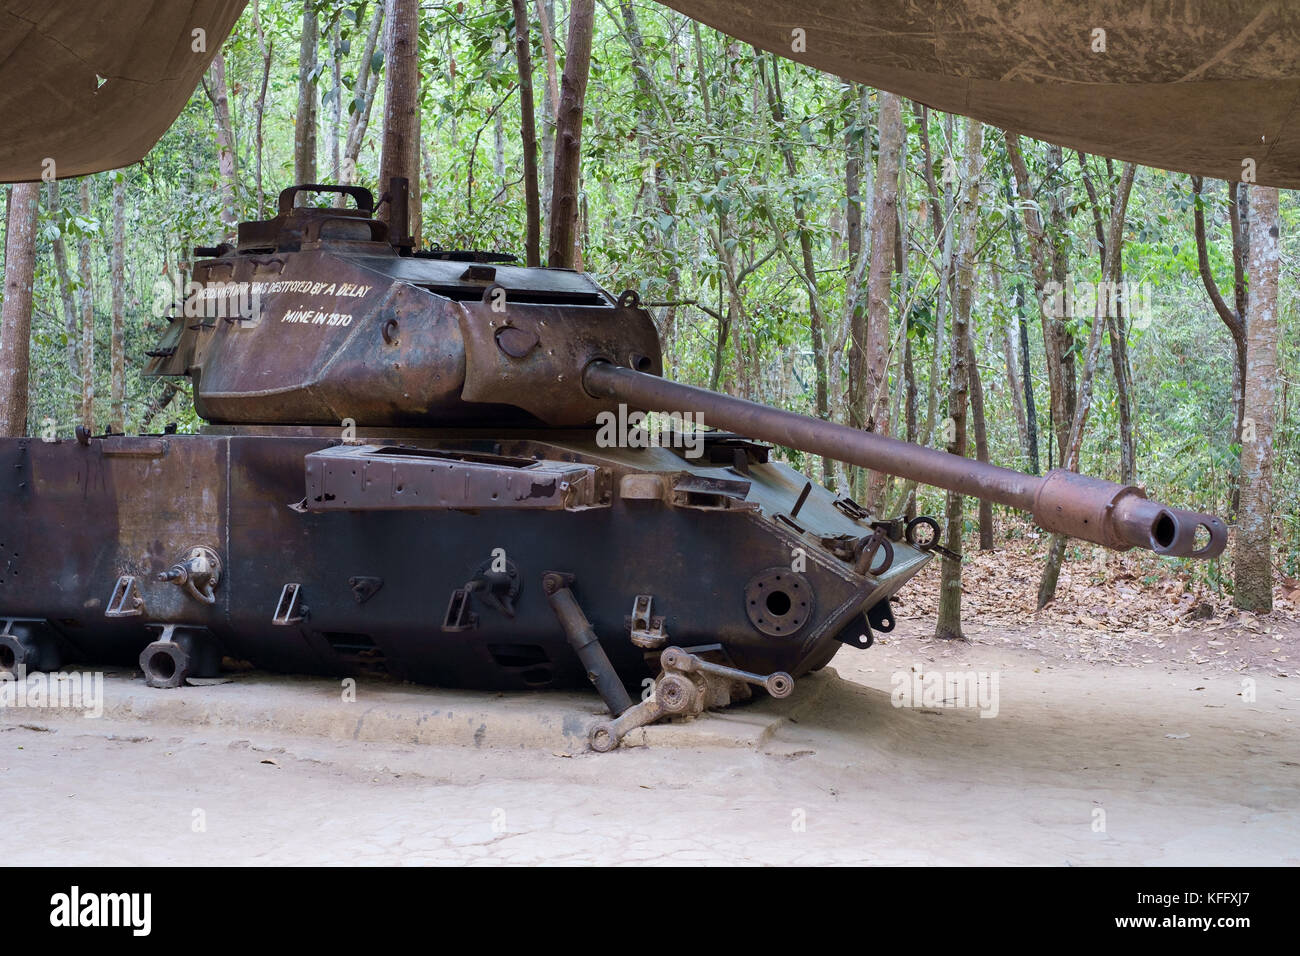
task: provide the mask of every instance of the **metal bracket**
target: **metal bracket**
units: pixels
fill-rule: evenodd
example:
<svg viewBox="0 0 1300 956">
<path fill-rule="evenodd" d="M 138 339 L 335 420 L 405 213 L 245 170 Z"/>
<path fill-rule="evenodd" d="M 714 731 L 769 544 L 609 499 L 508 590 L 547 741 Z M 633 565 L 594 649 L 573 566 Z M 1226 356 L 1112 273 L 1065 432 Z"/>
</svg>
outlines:
<svg viewBox="0 0 1300 956">
<path fill-rule="evenodd" d="M 868 517 L 870 512 L 851 498 L 843 495 L 832 502 L 834 507 L 847 517 L 853 520 L 862 520 Z"/>
<path fill-rule="evenodd" d="M 892 543 L 886 532 L 878 528 L 872 534 L 861 539 L 855 546 L 855 554 L 854 571 L 860 575 L 869 575 L 877 577 L 883 574 L 892 566 L 895 555 Z M 883 559 L 879 567 L 873 566 L 878 552 L 883 551 Z"/>
<path fill-rule="evenodd" d="M 135 577 L 130 575 L 123 575 L 117 579 L 111 596 L 105 610 L 105 616 L 111 618 L 142 616 L 145 612 L 144 601 Z"/>
<path fill-rule="evenodd" d="M 854 626 L 847 627 L 836 636 L 836 640 L 846 645 L 860 649 L 867 649 L 874 645 L 875 639 L 870 617 L 863 613 L 857 618 Z"/>
<path fill-rule="evenodd" d="M 869 607 L 866 613 L 868 621 L 872 628 L 882 633 L 888 633 L 892 631 L 896 624 L 889 599 L 887 598 Z"/>
<path fill-rule="evenodd" d="M 504 570 L 493 570 L 498 559 L 492 558 L 482 563 L 462 590 L 470 594 L 477 594 L 490 606 L 509 618 L 514 618 L 516 613 L 515 602 L 521 590 L 522 582 L 517 567 L 513 562 L 506 560 Z"/>
<path fill-rule="evenodd" d="M 924 553 L 936 553 L 945 558 L 959 562 L 963 561 L 961 555 L 939 544 L 941 532 L 938 521 L 930 516 L 919 516 L 909 521 L 906 527 L 905 536 L 908 543 Z M 930 528 L 930 535 L 918 538 L 918 528 Z"/>
<path fill-rule="evenodd" d="M 302 622 L 309 614 L 309 609 L 301 600 L 301 585 L 297 583 L 287 583 L 282 589 L 272 621 L 272 625 L 289 626 Z"/>
<path fill-rule="evenodd" d="M 668 641 L 668 635 L 665 630 L 663 616 L 652 616 L 653 600 L 652 595 L 636 595 L 632 611 L 628 621 L 631 642 L 636 646 L 651 650 L 659 649 Z"/>
<path fill-rule="evenodd" d="M 472 612 L 470 593 L 467 588 L 458 588 L 453 591 L 440 629 L 445 632 L 459 632 L 471 630 L 477 627 L 478 621 L 478 616 Z"/>
<path fill-rule="evenodd" d="M 384 582 L 382 578 L 363 576 L 355 576 L 349 579 L 348 583 L 358 604 L 364 604 L 382 588 Z"/>
</svg>

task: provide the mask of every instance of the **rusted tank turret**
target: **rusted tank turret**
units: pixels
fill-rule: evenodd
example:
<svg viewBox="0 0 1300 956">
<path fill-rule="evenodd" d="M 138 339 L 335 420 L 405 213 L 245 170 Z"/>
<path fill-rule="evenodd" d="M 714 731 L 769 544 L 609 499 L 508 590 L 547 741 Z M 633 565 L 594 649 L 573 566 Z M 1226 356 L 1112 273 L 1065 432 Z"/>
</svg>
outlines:
<svg viewBox="0 0 1300 956">
<path fill-rule="evenodd" d="M 347 674 L 367 668 L 430 684 L 516 689 L 595 683 L 615 718 L 592 729 L 592 746 L 608 750 L 630 728 L 670 714 L 696 713 L 762 691 L 784 697 L 799 676 L 826 664 L 843 643 L 863 648 L 894 625 L 889 599 L 938 549 L 938 522 L 874 515 L 769 458 L 771 442 L 1022 508 L 1045 528 L 1115 548 L 1143 547 L 1168 555 L 1214 557 L 1225 545 L 1221 520 L 1149 502 L 1140 490 L 1060 471 L 1039 478 L 664 380 L 655 326 L 633 292 L 614 297 L 576 271 L 519 267 L 494 254 L 413 250 L 400 221 L 391 236 L 364 188 L 310 185 L 284 191 L 276 219 L 240 225 L 238 243 L 201 251 L 192 289 L 151 358 L 150 374 L 191 378 L 196 410 L 210 423 L 199 434 L 0 440 L 0 667 L 57 667 L 63 661 L 138 662 L 150 683 L 169 687 L 215 671 L 223 654 L 280 671 Z M 295 204 L 305 192 L 342 193 L 355 203 L 323 209 Z M 656 691 L 637 704 L 627 690 L 652 677 Z M 394 209 L 404 208 L 401 180 L 393 182 Z M 643 412 L 673 427 L 648 430 Z"/>
</svg>

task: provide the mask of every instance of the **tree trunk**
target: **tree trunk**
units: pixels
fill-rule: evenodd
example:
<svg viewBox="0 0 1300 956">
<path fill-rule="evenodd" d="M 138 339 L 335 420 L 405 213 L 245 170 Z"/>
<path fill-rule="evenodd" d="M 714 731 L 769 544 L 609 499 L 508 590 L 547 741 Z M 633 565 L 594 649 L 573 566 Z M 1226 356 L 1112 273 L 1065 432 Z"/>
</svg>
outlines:
<svg viewBox="0 0 1300 956">
<path fill-rule="evenodd" d="M 294 159 L 294 184 L 317 183 L 317 128 L 316 87 L 312 79 L 312 74 L 316 67 L 319 28 L 315 8 L 315 0 L 303 0 L 303 17 L 298 66 L 298 98 L 295 118 Z"/>
<path fill-rule="evenodd" d="M 1020 370 L 1020 383 L 1023 393 L 1026 438 L 1025 449 L 1031 473 L 1036 475 L 1040 473 L 1037 413 L 1033 387 L 1028 324 L 1025 320 L 1025 285 L 1018 274 L 1013 295 L 1014 301 L 1013 320 L 1019 342 Z M 1020 263 L 1024 258 L 1020 234 L 1020 223 L 1013 211 L 1008 218 L 1015 262 Z M 1009 205 L 1014 201 L 1010 176 L 1004 177 L 1004 194 Z"/>
<path fill-rule="evenodd" d="M 525 242 L 526 264 L 531 267 L 540 266 L 540 202 L 537 163 L 537 147 L 529 18 L 527 0 L 512 0 L 516 33 L 516 55 L 519 78 L 519 94 L 521 114 L 521 139 L 523 154 L 526 212 L 526 237 Z"/>
<path fill-rule="evenodd" d="M 975 441 L 976 457 L 980 462 L 990 462 L 985 412 L 983 386 L 974 348 L 973 339 L 968 330 L 968 343 L 971 349 L 968 356 L 971 417 Z M 979 525 L 979 550 L 994 550 L 994 540 L 992 502 L 986 499 L 979 499 L 978 507 Z"/>
<path fill-rule="evenodd" d="M 882 90 L 878 95 L 879 109 L 878 119 L 879 143 L 870 222 L 870 264 L 868 273 L 866 326 L 861 339 L 855 337 L 851 355 L 857 362 L 850 361 L 850 384 L 857 380 L 856 411 L 860 418 L 858 426 L 885 435 L 890 434 L 888 377 L 892 273 L 894 268 L 900 159 L 904 135 L 900 97 Z M 869 480 L 865 505 L 870 509 L 878 506 L 888 475 L 873 471 Z"/>
<path fill-rule="evenodd" d="M 267 43 L 261 21 L 259 3 L 254 0 L 254 24 L 262 61 L 262 72 L 258 98 L 255 104 L 255 130 L 254 134 L 255 164 L 256 218 L 261 219 L 264 214 L 263 163 L 264 139 L 263 131 L 265 106 L 273 55 L 273 41 Z"/>
<path fill-rule="evenodd" d="M 161 395 L 150 400 L 145 408 L 140 421 L 140 433 L 144 434 L 149 430 L 155 417 L 168 406 L 180 391 L 172 381 L 165 381 Z"/>
<path fill-rule="evenodd" d="M 1199 273 L 1208 295 L 1217 313 L 1229 332 L 1233 345 L 1232 393 L 1231 398 L 1232 412 L 1228 445 L 1240 447 L 1244 414 L 1244 391 L 1247 360 L 1246 314 L 1249 298 L 1246 276 L 1245 236 L 1241 220 L 1241 212 L 1246 203 L 1237 201 L 1237 184 L 1227 183 L 1234 267 L 1234 301 L 1231 305 L 1223 298 L 1209 263 L 1202 193 L 1203 179 L 1196 175 L 1192 179 L 1194 232 L 1197 248 Z M 1239 504 L 1239 477 L 1234 473 L 1230 478 L 1230 511 L 1235 515 Z M 1241 185 L 1242 194 L 1248 187 Z"/>
<path fill-rule="evenodd" d="M 544 88 L 542 112 L 541 163 L 541 196 L 543 207 L 542 233 L 549 237 L 551 226 L 551 205 L 553 189 L 556 124 L 559 101 L 559 90 L 555 47 L 553 39 L 554 7 L 553 0 L 536 0 L 542 34 L 547 81 Z"/>
<path fill-rule="evenodd" d="M 574 0 L 571 7 L 567 51 L 561 86 L 554 168 L 548 261 L 550 267 L 573 268 L 576 262 L 578 203 L 581 175 L 581 139 L 586 90 L 588 84 L 594 24 L 594 0 Z"/>
<path fill-rule="evenodd" d="M 1122 285 L 1123 277 L 1122 258 L 1115 266 L 1119 272 L 1108 271 L 1107 238 L 1102 222 L 1101 203 L 1089 170 L 1087 154 L 1076 150 L 1080 164 L 1082 179 L 1090 201 L 1101 268 L 1102 283 L 1097 295 L 1098 302 L 1105 302 L 1104 318 L 1110 345 L 1111 362 L 1115 380 L 1120 430 L 1120 466 L 1121 484 L 1132 484 L 1135 480 L 1135 449 L 1131 409 L 1131 379 L 1128 368 L 1127 346 L 1122 307 Z M 1112 182 L 1109 187 L 1112 206 L 1115 200 L 1115 188 Z"/>
<path fill-rule="evenodd" d="M 211 79 L 210 97 L 214 110 L 218 149 L 218 168 L 221 187 L 223 235 L 226 239 L 233 239 L 236 233 L 239 216 L 237 205 L 237 172 L 235 142 L 229 103 L 224 57 L 219 51 L 213 59 L 210 69 Z"/>
<path fill-rule="evenodd" d="M 388 189 L 392 177 L 406 178 L 411 186 L 412 196 L 407 221 L 413 224 L 418 221 L 416 202 L 419 192 L 418 172 L 419 90 L 418 36 L 419 0 L 388 0 L 388 23 L 385 32 L 385 82 L 384 129 L 379 181 L 381 191 Z M 391 202 L 384 207 L 381 217 L 391 225 L 393 221 Z"/>
<path fill-rule="evenodd" d="M 1279 191 L 1271 187 L 1257 187 L 1252 191 L 1248 270 L 1250 292 L 1247 323 L 1247 361 L 1244 393 L 1246 414 L 1243 427 L 1240 505 L 1234 552 L 1234 603 L 1242 609 L 1263 613 L 1272 610 L 1272 583 L 1273 453 L 1275 421 L 1276 383 L 1278 376 L 1278 291 L 1280 264 Z"/>
<path fill-rule="evenodd" d="M 1057 439 L 1058 448 L 1066 441 L 1073 414 L 1073 390 L 1067 379 L 1065 358 L 1069 345 L 1069 335 L 1064 328 L 1070 298 L 1063 293 L 1064 280 L 1057 274 L 1062 258 L 1046 232 L 1039 203 L 1029 177 L 1027 164 L 1021 151 L 1019 135 L 1008 131 L 1005 135 L 1008 154 L 1015 176 L 1023 219 L 1029 239 L 1029 248 L 1042 329 L 1048 376 L 1051 411 L 1050 431 Z M 1060 298 L 1055 300 L 1047 294 L 1051 282 L 1056 282 Z M 1049 439 L 1049 467 L 1052 458 Z M 1060 205 L 1053 200 L 1053 209 Z"/>
<path fill-rule="evenodd" d="M 331 70 L 331 87 L 330 120 L 327 132 L 327 152 L 330 164 L 330 181 L 337 184 L 341 179 L 341 153 L 340 140 L 342 81 L 341 75 L 342 69 L 341 33 L 339 20 L 335 19 L 331 32 L 330 44 Z"/>
<path fill-rule="evenodd" d="M 362 142 L 368 127 L 372 106 L 376 97 L 380 75 L 371 65 L 379 39 L 381 27 L 385 17 L 385 3 L 379 0 L 370 24 L 360 63 L 358 67 L 354 89 L 354 107 L 350 116 L 344 150 L 342 177 L 343 181 L 350 184 L 357 181 L 356 168 Z"/>
<path fill-rule="evenodd" d="M 979 214 L 979 197 L 982 166 L 983 124 L 967 118 L 960 199 L 960 235 L 957 243 L 951 345 L 949 404 L 948 453 L 965 456 L 967 451 L 966 409 L 969 393 L 969 363 L 972 352 L 969 326 L 974 297 L 975 247 Z M 960 639 L 964 637 L 961 618 L 962 590 L 962 569 L 960 561 L 944 558 L 941 569 L 940 599 L 935 637 L 943 639 Z M 949 491 L 946 496 L 946 548 L 960 554 L 962 547 L 964 497 L 958 492 Z"/>
<path fill-rule="evenodd" d="M 809 303 L 809 324 L 815 376 L 815 415 L 824 420 L 829 419 L 828 374 L 826 362 L 826 323 L 822 305 L 812 244 L 812 234 L 803 201 L 796 197 L 793 204 L 801 254 L 801 278 L 806 289 Z M 772 71 L 770 84 L 766 84 L 768 104 L 774 124 L 779 130 L 785 123 L 786 118 L 779 71 L 780 60 L 773 54 L 769 62 Z M 780 150 L 791 182 L 799 176 L 799 165 L 788 139 L 782 136 Z M 823 475 L 827 477 L 832 487 L 834 483 L 832 462 L 825 456 L 822 460 Z M 754 51 L 765 81 L 767 76 L 762 55 Z M 856 194 L 849 194 L 850 209 L 856 204 Z"/>
<path fill-rule="evenodd" d="M 1098 296 L 1081 380 L 1078 382 L 1077 407 L 1066 438 L 1060 443 L 1061 467 L 1077 472 L 1085 428 L 1090 413 L 1093 393 L 1093 382 L 1110 306 L 1105 297 Z M 1108 231 L 1106 235 L 1102 276 L 1114 277 L 1121 267 L 1123 252 L 1123 231 L 1127 207 L 1136 171 L 1135 164 L 1126 163 L 1115 198 L 1112 204 Z M 1040 580 L 1037 607 L 1042 608 L 1053 600 L 1065 551 L 1065 536 L 1053 535 L 1049 555 Z"/>
<path fill-rule="evenodd" d="M 3 306 L 0 312 L 0 437 L 21 437 L 26 436 L 29 396 L 30 340 L 39 196 L 39 183 L 16 183 L 10 190 L 6 221 Z"/>
<path fill-rule="evenodd" d="M 1014 295 L 1013 291 L 1013 307 L 1009 312 L 1009 322 L 995 332 L 1000 339 L 1007 378 L 1007 388 L 1015 417 L 1022 459 L 1027 463 L 1029 458 L 1028 426 L 1019 368 L 1018 316 L 1014 307 Z M 999 271 L 995 269 L 990 272 L 995 300 L 1002 301 L 1004 291 Z M 1015 223 L 1014 216 L 1009 221 Z"/>
<path fill-rule="evenodd" d="M 905 440 L 915 444 L 918 440 L 918 392 L 914 366 L 914 359 L 911 336 L 904 334 L 904 352 L 903 365 L 906 391 L 905 400 L 905 425 L 906 429 Z M 906 487 L 903 497 L 903 514 L 909 521 L 917 516 L 915 484 Z"/>
<path fill-rule="evenodd" d="M 118 171 L 113 174 L 112 204 L 113 210 L 113 229 L 110 274 L 112 313 L 110 364 L 110 425 L 115 434 L 125 434 L 125 368 L 124 345 L 125 301 L 125 172 Z"/>
<path fill-rule="evenodd" d="M 58 230 L 58 235 L 51 243 L 56 268 L 58 290 L 64 319 L 65 352 L 69 375 L 74 376 L 80 375 L 80 365 L 78 341 L 79 319 L 73 291 L 73 284 L 67 256 L 67 246 L 64 236 L 66 225 L 61 209 L 60 183 L 56 180 L 49 182 L 48 207 L 51 219 Z"/>
<path fill-rule="evenodd" d="M 78 259 L 81 288 L 81 406 L 80 415 L 82 425 L 93 433 L 95 425 L 94 340 L 94 311 L 93 278 L 90 237 L 87 231 L 79 242 Z M 79 183 L 80 208 L 83 217 L 89 219 L 92 213 L 89 177 L 82 177 Z"/>
</svg>

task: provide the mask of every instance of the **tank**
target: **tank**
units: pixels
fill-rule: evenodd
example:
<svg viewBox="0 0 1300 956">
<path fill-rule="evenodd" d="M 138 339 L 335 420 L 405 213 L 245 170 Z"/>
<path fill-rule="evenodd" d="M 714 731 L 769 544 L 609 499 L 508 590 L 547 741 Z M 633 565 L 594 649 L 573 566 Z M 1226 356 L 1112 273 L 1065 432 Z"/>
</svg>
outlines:
<svg viewBox="0 0 1300 956">
<path fill-rule="evenodd" d="M 189 377 L 200 433 L 0 439 L 0 668 L 51 670 L 68 663 L 138 664 L 149 684 L 165 688 L 217 674 L 225 657 L 280 672 L 344 676 L 372 670 L 423 684 L 516 691 L 594 684 L 611 714 L 591 728 L 591 747 L 609 751 L 631 729 L 669 715 L 695 714 L 761 693 L 785 697 L 799 677 L 826 665 L 845 644 L 860 650 L 895 625 L 889 599 L 941 549 L 936 520 L 875 515 L 772 458 L 771 445 L 793 448 L 1024 509 L 1045 529 L 1115 548 L 1210 559 L 1223 551 L 1227 530 L 1218 518 L 1159 505 L 1139 490 L 1059 470 L 1037 477 L 665 380 L 655 325 L 633 291 L 614 296 L 574 270 L 525 268 L 495 253 L 413 250 L 404 223 L 376 220 L 372 193 L 358 187 L 309 184 L 284 190 L 275 219 L 240 224 L 237 243 L 197 251 L 192 288 L 150 358 L 149 375 Z M 305 194 L 339 195 L 329 208 L 298 204 Z M 392 181 L 393 209 L 406 209 L 404 181 Z"/>
</svg>

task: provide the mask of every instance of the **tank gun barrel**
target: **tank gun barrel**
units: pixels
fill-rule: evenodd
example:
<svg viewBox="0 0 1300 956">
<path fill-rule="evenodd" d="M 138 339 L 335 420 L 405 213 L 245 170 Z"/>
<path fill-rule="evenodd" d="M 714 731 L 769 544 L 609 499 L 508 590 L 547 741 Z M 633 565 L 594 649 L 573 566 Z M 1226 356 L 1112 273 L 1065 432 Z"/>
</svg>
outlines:
<svg viewBox="0 0 1300 956">
<path fill-rule="evenodd" d="M 692 411 L 708 424 L 750 437 L 1010 506 L 1030 513 L 1042 528 L 1119 550 L 1140 547 L 1168 556 L 1210 558 L 1218 556 L 1226 545 L 1226 527 L 1219 517 L 1168 507 L 1147 499 L 1143 490 L 1058 469 L 1042 478 L 862 430 L 760 405 L 749 401 L 674 382 L 599 360 L 585 367 L 583 386 L 592 397 L 621 401 L 641 409 Z M 1197 541 L 1199 528 L 1205 528 L 1205 540 Z"/>
</svg>

